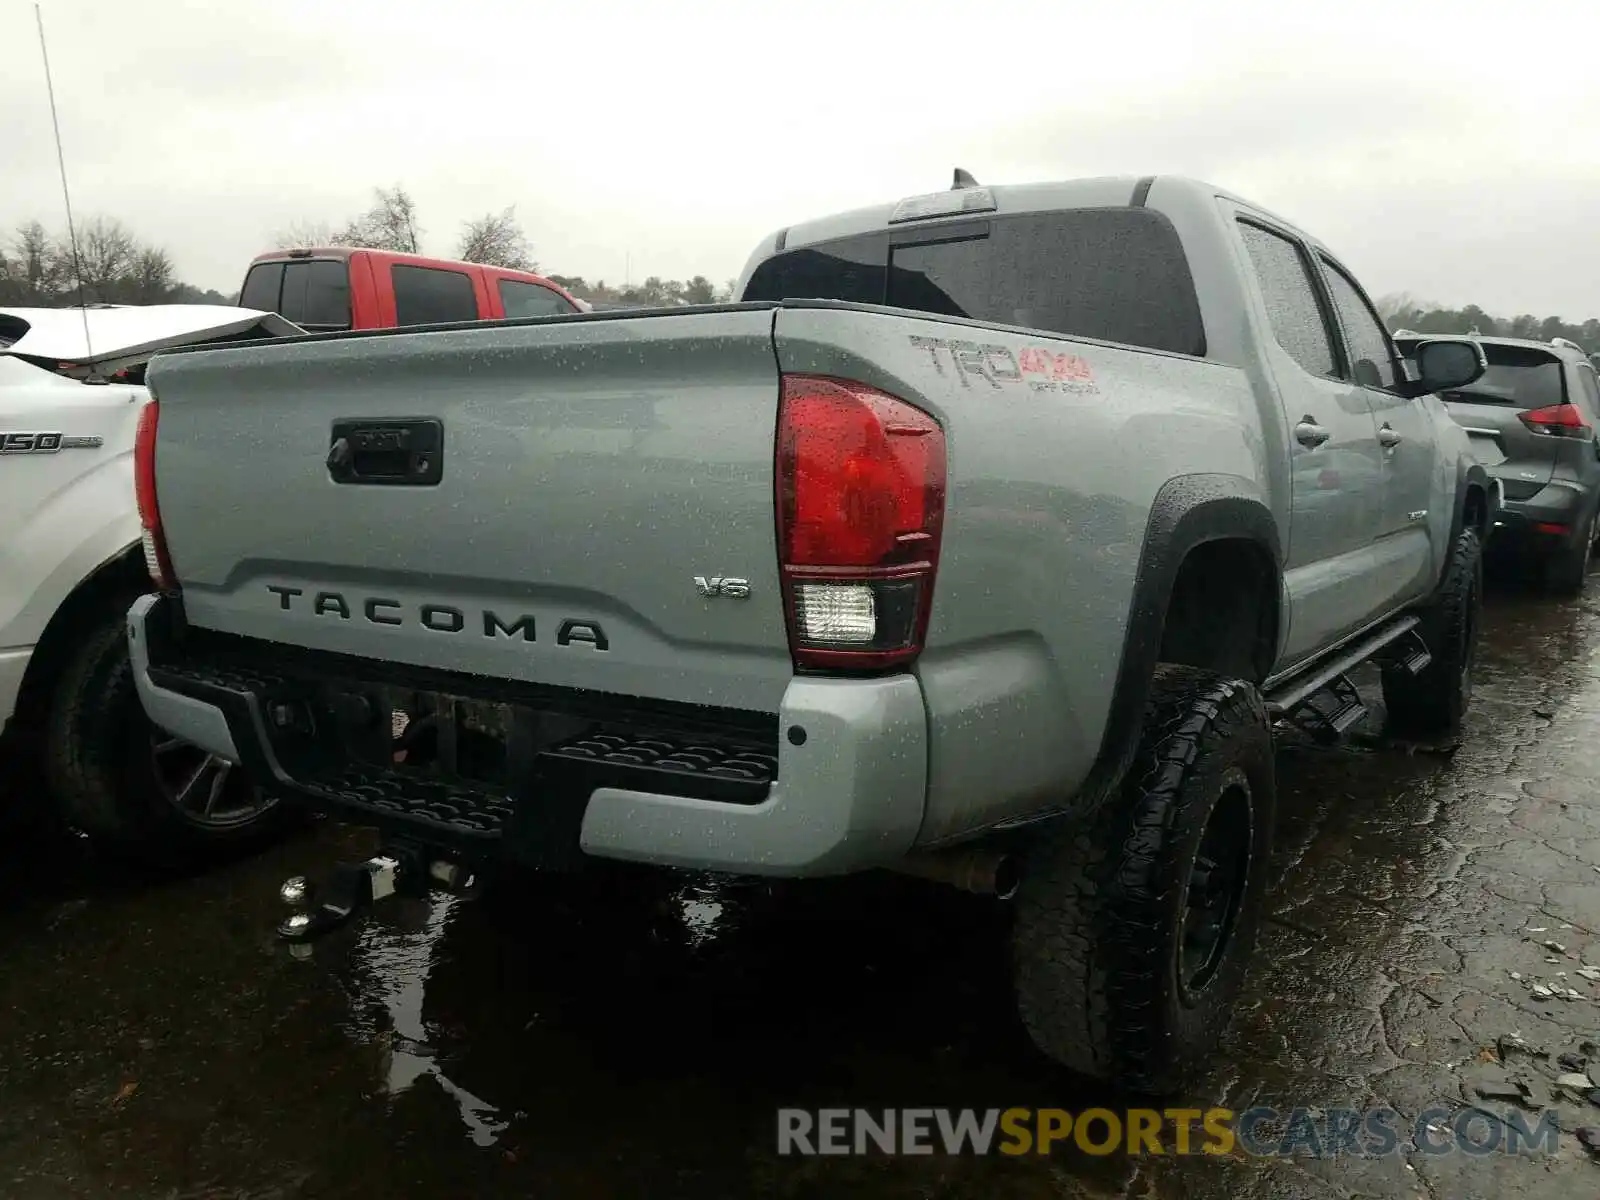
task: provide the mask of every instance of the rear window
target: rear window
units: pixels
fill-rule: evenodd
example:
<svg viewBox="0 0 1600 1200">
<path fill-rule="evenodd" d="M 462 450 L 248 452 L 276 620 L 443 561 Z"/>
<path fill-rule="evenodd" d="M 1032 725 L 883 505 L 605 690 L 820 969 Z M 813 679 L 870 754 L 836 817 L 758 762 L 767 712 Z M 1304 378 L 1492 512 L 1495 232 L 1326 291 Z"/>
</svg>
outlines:
<svg viewBox="0 0 1600 1200">
<path fill-rule="evenodd" d="M 281 261 L 255 265 L 249 270 L 241 292 L 239 303 L 240 307 L 268 312 L 277 312 L 280 301 L 284 265 Z"/>
<path fill-rule="evenodd" d="M 399 326 L 478 320 L 479 315 L 473 282 L 468 274 L 447 269 L 394 265 L 391 269 L 397 316 Z"/>
<path fill-rule="evenodd" d="M 1472 402 L 1501 404 L 1526 409 L 1541 408 L 1567 403 L 1567 392 L 1562 359 L 1536 347 L 1512 346 L 1482 343 L 1489 366 L 1484 375 L 1466 388 L 1444 393 L 1448 397 Z M 1402 353 L 1411 357 L 1420 341 L 1416 339 L 1407 339 L 1399 343 Z"/>
<path fill-rule="evenodd" d="M 742 300 L 826 299 L 885 305 L 1200 356 L 1206 348 L 1200 305 L 1177 231 L 1162 215 L 1139 207 L 1071 210 L 868 234 L 777 254 L 755 268 Z"/>
<path fill-rule="evenodd" d="M 281 301 L 277 311 L 284 318 L 304 328 L 312 330 L 337 330 L 350 328 L 351 320 L 347 262 L 343 260 L 313 260 L 288 263 L 284 265 Z"/>
<path fill-rule="evenodd" d="M 248 272 L 240 297 L 239 306 L 276 313 L 305 329 L 316 331 L 345 330 L 352 326 L 347 260 L 339 259 L 277 261 L 256 265 Z"/>
<path fill-rule="evenodd" d="M 499 294 L 506 317 L 533 317 L 571 313 L 579 311 L 562 296 L 553 290 L 536 284 L 502 278 L 498 283 Z"/>
</svg>

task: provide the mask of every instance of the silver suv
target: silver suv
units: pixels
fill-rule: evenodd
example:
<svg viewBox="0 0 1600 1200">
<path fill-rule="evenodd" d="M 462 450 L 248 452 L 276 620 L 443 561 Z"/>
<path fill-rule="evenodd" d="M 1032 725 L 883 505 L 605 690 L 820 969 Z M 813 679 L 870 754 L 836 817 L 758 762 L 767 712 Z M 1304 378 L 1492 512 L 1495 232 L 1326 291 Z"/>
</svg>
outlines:
<svg viewBox="0 0 1600 1200">
<path fill-rule="evenodd" d="M 1486 373 L 1467 388 L 1440 393 L 1453 419 L 1467 431 L 1479 460 L 1502 482 L 1504 503 L 1490 545 L 1493 550 L 1536 561 L 1548 587 L 1569 595 L 1583 590 L 1600 513 L 1600 377 L 1580 346 L 1562 338 L 1550 342 L 1479 336 L 1489 365 Z M 1427 335 L 1402 330 L 1394 336 L 1401 353 L 1410 356 Z"/>
</svg>

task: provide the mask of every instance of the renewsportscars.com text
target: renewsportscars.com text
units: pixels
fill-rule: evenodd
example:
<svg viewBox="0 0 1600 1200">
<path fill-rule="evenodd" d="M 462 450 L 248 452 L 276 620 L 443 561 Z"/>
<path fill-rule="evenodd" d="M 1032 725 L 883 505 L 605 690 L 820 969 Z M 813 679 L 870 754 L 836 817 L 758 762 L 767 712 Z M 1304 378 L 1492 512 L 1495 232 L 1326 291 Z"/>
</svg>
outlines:
<svg viewBox="0 0 1600 1200">
<path fill-rule="evenodd" d="M 1482 1108 L 1433 1108 L 1410 1121 L 1393 1109 L 1275 1108 L 1260 1106 L 1236 1112 L 1229 1109 L 1088 1109 L 1076 1112 L 1059 1108 L 959 1109 L 942 1108 L 777 1110 L 777 1148 L 780 1155 L 948 1154 L 955 1155 L 1082 1153 L 1092 1155 L 1242 1155 L 1258 1157 L 1378 1157 L 1394 1154 L 1555 1154 L 1559 1147 L 1560 1131 L 1554 1111 L 1533 1116 L 1511 1108 L 1501 1115 Z"/>
</svg>

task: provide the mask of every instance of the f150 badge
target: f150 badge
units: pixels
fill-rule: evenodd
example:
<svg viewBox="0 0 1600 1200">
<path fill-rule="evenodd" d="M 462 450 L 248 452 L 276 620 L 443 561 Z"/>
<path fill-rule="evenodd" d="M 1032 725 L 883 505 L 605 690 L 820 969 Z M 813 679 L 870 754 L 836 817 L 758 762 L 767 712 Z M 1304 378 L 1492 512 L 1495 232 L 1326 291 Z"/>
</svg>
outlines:
<svg viewBox="0 0 1600 1200">
<path fill-rule="evenodd" d="M 52 431 L 20 431 L 10 432 L 0 431 L 0 455 L 19 454 L 53 454 L 65 449 L 78 449 L 97 448 L 103 444 L 103 438 L 97 435 L 67 435 Z"/>
<path fill-rule="evenodd" d="M 696 589 L 703 598 L 714 598 L 747 599 L 750 594 L 750 587 L 747 579 L 739 577 L 697 576 L 693 577 Z"/>
</svg>

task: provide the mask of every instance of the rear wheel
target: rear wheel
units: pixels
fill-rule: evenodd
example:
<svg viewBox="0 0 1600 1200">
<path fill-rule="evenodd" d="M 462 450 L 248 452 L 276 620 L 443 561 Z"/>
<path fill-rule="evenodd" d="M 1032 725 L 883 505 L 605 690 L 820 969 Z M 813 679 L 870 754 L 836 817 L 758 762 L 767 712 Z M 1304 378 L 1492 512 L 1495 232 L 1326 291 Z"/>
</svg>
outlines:
<svg viewBox="0 0 1600 1200">
<path fill-rule="evenodd" d="M 1082 1074 L 1149 1092 L 1169 1092 L 1210 1057 L 1230 1018 L 1256 939 L 1263 903 L 1275 805 L 1275 770 L 1269 721 L 1257 690 L 1248 683 L 1185 667 L 1162 666 L 1154 679 L 1141 745 L 1120 794 L 1087 823 L 1050 829 L 1032 851 L 1018 896 L 1011 951 L 1018 1010 L 1035 1045 L 1056 1062 Z"/>
<path fill-rule="evenodd" d="M 1432 661 L 1416 676 L 1395 665 L 1383 668 L 1382 685 L 1390 732 L 1403 737 L 1453 737 L 1459 733 L 1471 697 L 1472 673 L 1482 601 L 1482 549 L 1477 531 L 1465 527 L 1457 537 L 1438 596 L 1423 617 L 1422 636 Z"/>
<path fill-rule="evenodd" d="M 289 817 L 282 807 L 262 794 L 243 770 L 155 727 L 143 713 L 133 678 L 121 613 L 103 619 L 81 642 L 52 689 L 45 732 L 45 767 L 51 791 L 64 819 L 90 837 L 100 850 L 148 867 L 179 868 L 242 850 L 281 830 Z"/>
</svg>

